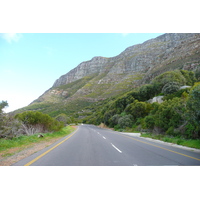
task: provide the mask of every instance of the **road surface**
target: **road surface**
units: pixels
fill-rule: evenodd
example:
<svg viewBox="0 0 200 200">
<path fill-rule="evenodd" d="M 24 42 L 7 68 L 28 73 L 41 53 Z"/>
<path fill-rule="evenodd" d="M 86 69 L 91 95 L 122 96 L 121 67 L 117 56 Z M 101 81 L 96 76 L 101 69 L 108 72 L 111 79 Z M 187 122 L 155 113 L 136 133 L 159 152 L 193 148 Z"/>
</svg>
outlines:
<svg viewBox="0 0 200 200">
<path fill-rule="evenodd" d="M 200 153 L 171 146 L 147 140 L 144 138 L 129 136 L 125 135 L 106 129 L 102 129 L 92 125 L 81 125 L 75 132 L 65 137 L 48 147 L 14 164 L 14 166 L 88 166 L 182 166 L 186 165 L 187 166 L 200 165 Z"/>
</svg>

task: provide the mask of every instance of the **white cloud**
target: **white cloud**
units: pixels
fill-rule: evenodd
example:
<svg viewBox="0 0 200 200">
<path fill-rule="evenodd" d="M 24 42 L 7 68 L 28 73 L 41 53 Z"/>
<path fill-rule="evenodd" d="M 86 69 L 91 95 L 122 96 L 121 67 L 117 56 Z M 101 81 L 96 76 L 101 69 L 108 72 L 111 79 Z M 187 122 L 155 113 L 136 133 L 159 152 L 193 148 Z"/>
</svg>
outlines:
<svg viewBox="0 0 200 200">
<path fill-rule="evenodd" d="M 9 43 L 12 43 L 14 40 L 14 42 L 18 42 L 22 36 L 22 34 L 18 33 L 1 33 L 0 36 L 4 39 Z"/>
</svg>

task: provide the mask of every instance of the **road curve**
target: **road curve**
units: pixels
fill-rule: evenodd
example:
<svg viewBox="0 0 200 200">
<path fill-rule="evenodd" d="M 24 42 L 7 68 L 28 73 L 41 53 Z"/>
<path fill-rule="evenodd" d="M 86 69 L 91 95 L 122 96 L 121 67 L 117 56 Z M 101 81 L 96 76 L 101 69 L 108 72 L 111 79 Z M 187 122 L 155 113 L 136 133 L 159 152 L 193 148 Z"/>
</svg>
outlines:
<svg viewBox="0 0 200 200">
<path fill-rule="evenodd" d="M 78 130 L 44 149 L 14 164 L 14 166 L 88 166 L 185 166 L 200 165 L 200 153 L 178 148 L 171 146 L 154 142 L 155 141 L 149 141 L 144 138 L 128 136 L 110 130 L 102 129 L 92 125 L 80 125 Z"/>
</svg>

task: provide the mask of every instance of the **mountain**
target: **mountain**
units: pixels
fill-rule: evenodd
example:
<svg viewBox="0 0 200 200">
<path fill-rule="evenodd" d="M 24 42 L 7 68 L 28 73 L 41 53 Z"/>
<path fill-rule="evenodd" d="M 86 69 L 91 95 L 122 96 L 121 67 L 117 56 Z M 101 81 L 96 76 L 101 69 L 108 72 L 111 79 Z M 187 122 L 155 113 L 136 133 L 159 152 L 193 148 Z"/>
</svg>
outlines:
<svg viewBox="0 0 200 200">
<path fill-rule="evenodd" d="M 75 68 L 69 72 L 57 79 L 51 88 L 49 89 L 37 99 L 28 106 L 15 112 L 21 112 L 27 110 L 39 110 L 43 112 L 48 113 L 53 116 L 55 116 L 61 113 L 72 114 L 96 102 L 100 102 L 106 99 L 129 91 L 143 84 L 150 83 L 154 77 L 166 71 L 178 69 L 193 70 L 193 71 L 198 70 L 200 63 L 200 34 L 196 33 L 167 33 L 143 43 L 129 47 L 117 56 L 109 58 L 103 57 L 95 57 L 88 61 L 82 62 Z"/>
</svg>

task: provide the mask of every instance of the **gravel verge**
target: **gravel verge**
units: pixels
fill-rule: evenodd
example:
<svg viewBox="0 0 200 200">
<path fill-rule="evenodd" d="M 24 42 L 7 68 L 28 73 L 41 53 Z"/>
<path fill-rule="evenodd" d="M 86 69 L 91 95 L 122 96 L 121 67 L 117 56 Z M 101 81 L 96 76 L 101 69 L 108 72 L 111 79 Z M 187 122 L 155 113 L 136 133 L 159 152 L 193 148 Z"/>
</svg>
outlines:
<svg viewBox="0 0 200 200">
<path fill-rule="evenodd" d="M 9 166 L 29 156 L 38 151 L 43 149 L 48 146 L 52 144 L 61 138 L 63 138 L 61 137 L 59 138 L 54 138 L 50 140 L 46 141 L 43 141 L 39 143 L 34 143 L 28 146 L 19 148 L 19 147 L 8 149 L 10 150 L 2 151 L 0 154 L 0 166 Z"/>
</svg>

